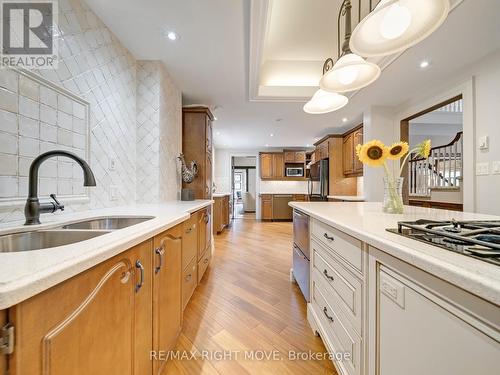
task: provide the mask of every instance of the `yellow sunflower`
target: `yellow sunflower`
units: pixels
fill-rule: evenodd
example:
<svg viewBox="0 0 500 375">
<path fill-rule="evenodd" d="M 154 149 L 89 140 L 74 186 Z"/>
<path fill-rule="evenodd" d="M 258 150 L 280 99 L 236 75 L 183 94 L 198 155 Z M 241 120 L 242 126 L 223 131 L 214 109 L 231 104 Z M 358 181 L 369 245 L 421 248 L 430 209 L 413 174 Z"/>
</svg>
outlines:
<svg viewBox="0 0 500 375">
<path fill-rule="evenodd" d="M 364 164 L 369 166 L 376 167 L 382 166 L 385 162 L 389 154 L 389 150 L 381 141 L 377 140 L 373 140 L 362 145 L 358 145 L 356 149 L 359 160 Z"/>
<path fill-rule="evenodd" d="M 416 148 L 418 155 L 419 155 L 424 158 L 428 158 L 430 154 L 431 148 L 431 142 L 430 140 L 426 140 L 422 142 L 416 147 Z"/>
<path fill-rule="evenodd" d="M 390 146 L 389 149 L 388 159 L 393 160 L 397 160 L 404 156 L 409 150 L 409 146 L 407 142 L 397 142 Z"/>
</svg>

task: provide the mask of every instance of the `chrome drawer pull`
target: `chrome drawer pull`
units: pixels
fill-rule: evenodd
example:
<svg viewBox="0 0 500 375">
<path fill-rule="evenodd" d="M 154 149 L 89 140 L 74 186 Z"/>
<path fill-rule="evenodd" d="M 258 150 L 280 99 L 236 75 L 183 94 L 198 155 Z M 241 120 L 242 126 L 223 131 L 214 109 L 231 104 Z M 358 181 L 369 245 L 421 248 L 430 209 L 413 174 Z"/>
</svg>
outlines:
<svg viewBox="0 0 500 375">
<path fill-rule="evenodd" d="M 136 294 L 144 284 L 144 268 L 140 260 L 137 260 L 135 266 L 136 268 L 140 270 L 140 280 L 139 284 L 136 284 L 135 289 Z"/>
<path fill-rule="evenodd" d="M 324 238 L 328 239 L 326 240 L 334 241 L 334 237 L 330 236 L 325 232 L 324 234 Z"/>
<path fill-rule="evenodd" d="M 335 321 L 334 320 L 333 317 L 329 316 L 327 312 L 328 311 L 326 307 L 324 307 L 323 312 L 327 319 L 331 322 Z"/>
<path fill-rule="evenodd" d="M 326 277 L 327 278 L 332 281 L 334 281 L 334 277 L 333 277 L 329 275 L 327 270 L 325 268 L 323 272 L 323 273 Z"/>
<path fill-rule="evenodd" d="M 163 245 L 160 247 L 155 249 L 155 255 L 156 253 L 159 257 L 159 263 L 157 267 L 155 267 L 155 274 L 157 274 L 161 269 L 163 264 L 163 260 L 164 250 Z"/>
</svg>

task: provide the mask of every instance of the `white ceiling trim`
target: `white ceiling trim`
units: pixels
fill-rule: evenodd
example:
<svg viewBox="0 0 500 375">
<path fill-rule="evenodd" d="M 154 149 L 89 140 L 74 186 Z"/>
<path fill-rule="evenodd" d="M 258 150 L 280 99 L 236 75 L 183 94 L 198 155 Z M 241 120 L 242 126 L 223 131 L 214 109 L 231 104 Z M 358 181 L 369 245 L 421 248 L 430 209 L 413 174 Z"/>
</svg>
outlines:
<svg viewBox="0 0 500 375">
<path fill-rule="evenodd" d="M 263 55 L 265 46 L 266 36 L 272 17 L 272 4 L 273 0 L 252 0 L 251 5 L 249 67 L 249 101 L 254 102 L 307 102 L 314 93 L 319 87 L 319 79 L 317 86 L 261 86 L 261 72 L 263 64 Z M 366 60 L 378 65 L 382 72 L 401 57 L 408 50 L 405 50 L 393 55 L 371 58 Z M 465 0 L 451 0 L 450 13 Z M 357 95 L 361 90 L 358 90 L 344 95 L 351 99 Z"/>
</svg>

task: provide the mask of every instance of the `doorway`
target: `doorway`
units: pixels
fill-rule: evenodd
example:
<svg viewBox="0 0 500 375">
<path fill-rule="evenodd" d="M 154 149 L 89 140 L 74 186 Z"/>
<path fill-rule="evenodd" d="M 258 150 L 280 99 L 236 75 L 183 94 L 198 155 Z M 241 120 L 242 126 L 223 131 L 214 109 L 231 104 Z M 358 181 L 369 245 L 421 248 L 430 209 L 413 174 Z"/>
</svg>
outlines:
<svg viewBox="0 0 500 375">
<path fill-rule="evenodd" d="M 403 195 L 405 204 L 419 206 L 463 211 L 463 146 L 464 142 L 463 131 L 463 100 L 461 94 L 407 118 L 401 121 L 401 139 L 409 143 L 411 148 L 425 140 L 430 138 L 432 146 L 430 155 L 428 159 L 421 158 L 416 155 L 411 155 L 403 173 L 404 178 Z"/>
<path fill-rule="evenodd" d="M 256 211 L 256 161 L 258 159 L 254 156 L 232 156 L 232 196 L 234 204 L 233 205 L 233 218 L 238 219 L 255 219 Z"/>
</svg>

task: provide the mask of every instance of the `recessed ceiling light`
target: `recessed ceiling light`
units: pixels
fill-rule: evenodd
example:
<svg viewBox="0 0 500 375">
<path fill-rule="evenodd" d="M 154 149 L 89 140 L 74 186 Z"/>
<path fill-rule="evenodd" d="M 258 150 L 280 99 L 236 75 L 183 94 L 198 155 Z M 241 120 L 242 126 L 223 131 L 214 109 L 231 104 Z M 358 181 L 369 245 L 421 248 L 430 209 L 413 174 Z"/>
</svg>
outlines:
<svg viewBox="0 0 500 375">
<path fill-rule="evenodd" d="M 220 132 L 218 131 L 217 130 L 216 135 L 220 135 Z"/>
<path fill-rule="evenodd" d="M 214 121 L 217 121 L 219 119 L 216 117 L 214 117 Z"/>
<path fill-rule="evenodd" d="M 272 133 L 271 132 L 270 137 L 274 137 L 274 134 Z"/>
<path fill-rule="evenodd" d="M 178 35 L 177 33 L 173 31 L 168 31 L 166 35 L 169 40 L 174 41 L 178 39 Z"/>
<path fill-rule="evenodd" d="M 310 144 L 306 144 L 306 147 L 310 147 Z"/>
<path fill-rule="evenodd" d="M 428 61 L 426 60 L 422 61 L 420 64 L 420 68 L 424 69 L 428 67 L 430 65 Z"/>
<path fill-rule="evenodd" d="M 344 123 L 347 122 L 348 119 L 344 117 L 342 120 Z"/>
<path fill-rule="evenodd" d="M 265 147 L 269 147 L 269 144 L 266 144 Z"/>
</svg>

